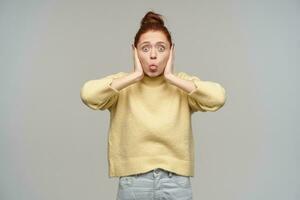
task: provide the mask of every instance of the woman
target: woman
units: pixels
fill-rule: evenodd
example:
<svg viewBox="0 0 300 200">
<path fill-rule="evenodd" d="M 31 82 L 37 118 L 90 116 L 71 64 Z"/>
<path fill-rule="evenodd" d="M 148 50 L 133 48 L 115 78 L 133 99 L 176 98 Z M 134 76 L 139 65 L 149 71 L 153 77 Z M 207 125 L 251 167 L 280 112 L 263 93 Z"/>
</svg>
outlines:
<svg viewBox="0 0 300 200">
<path fill-rule="evenodd" d="M 174 47 L 171 36 L 159 14 L 149 11 L 142 20 L 140 28 L 136 35 L 132 49 L 134 61 L 134 69 L 131 73 L 119 72 L 94 80 L 89 80 L 83 86 L 80 93 L 82 101 L 89 107 L 95 110 L 103 110 L 107 109 L 110 113 L 110 119 L 108 147 L 109 177 L 119 177 L 119 183 L 117 199 L 121 200 L 130 199 L 146 200 L 155 199 L 170 199 L 183 200 L 192 199 L 192 188 L 190 178 L 194 176 L 194 146 L 191 122 L 191 114 L 197 111 L 216 111 L 224 105 L 226 97 L 224 88 L 219 83 L 201 80 L 197 77 L 184 72 L 174 73 L 173 65 L 174 57 Z"/>
</svg>

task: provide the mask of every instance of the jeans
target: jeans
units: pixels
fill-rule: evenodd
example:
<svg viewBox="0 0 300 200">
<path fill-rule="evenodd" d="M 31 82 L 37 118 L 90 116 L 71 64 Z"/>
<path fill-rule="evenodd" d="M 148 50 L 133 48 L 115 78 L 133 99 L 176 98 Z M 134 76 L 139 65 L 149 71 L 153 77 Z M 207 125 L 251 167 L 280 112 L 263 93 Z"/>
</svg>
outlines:
<svg viewBox="0 0 300 200">
<path fill-rule="evenodd" d="M 150 171 L 149 172 L 119 177 L 119 183 L 118 187 L 117 200 L 192 200 L 193 198 L 191 181 L 190 180 L 190 176 L 184 176 L 171 172 L 165 170 L 160 168 L 155 169 Z"/>
</svg>

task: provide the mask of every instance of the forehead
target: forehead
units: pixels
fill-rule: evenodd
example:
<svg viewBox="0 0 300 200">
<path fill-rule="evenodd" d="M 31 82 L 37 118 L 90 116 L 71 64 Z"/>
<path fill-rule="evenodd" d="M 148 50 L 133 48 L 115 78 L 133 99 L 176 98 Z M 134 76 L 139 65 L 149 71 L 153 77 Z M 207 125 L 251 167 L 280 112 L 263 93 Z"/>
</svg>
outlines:
<svg viewBox="0 0 300 200">
<path fill-rule="evenodd" d="M 161 42 L 168 43 L 167 39 L 165 35 L 165 34 L 160 31 L 149 31 L 141 35 L 139 42 L 139 44 L 146 42 L 149 42 L 154 44 L 158 42 Z"/>
</svg>

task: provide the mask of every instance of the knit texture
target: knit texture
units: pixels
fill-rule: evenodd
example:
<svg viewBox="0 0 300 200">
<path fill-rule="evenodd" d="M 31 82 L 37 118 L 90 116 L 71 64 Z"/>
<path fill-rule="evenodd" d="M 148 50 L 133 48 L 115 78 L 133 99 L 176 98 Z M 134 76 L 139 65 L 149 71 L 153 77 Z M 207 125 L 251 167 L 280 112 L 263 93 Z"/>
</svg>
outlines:
<svg viewBox="0 0 300 200">
<path fill-rule="evenodd" d="M 108 151 L 109 177 L 115 177 L 124 176 L 146 172 L 155 168 L 161 168 L 181 175 L 190 176 L 194 176 L 194 144 L 191 121 L 191 115 L 198 111 L 205 112 L 209 111 L 213 112 L 218 110 L 225 104 L 226 98 L 225 89 L 219 83 L 201 80 L 196 76 L 183 72 L 173 74 L 182 79 L 191 81 L 195 84 L 196 88 L 189 93 L 166 81 L 163 75 L 155 77 L 148 77 L 146 74 L 143 79 L 120 90 L 115 89 L 110 85 L 113 79 L 128 75 L 130 73 L 124 72 L 118 72 L 93 80 L 89 80 L 84 83 L 80 91 L 80 96 L 83 103 L 93 110 L 108 110 L 110 114 L 110 120 L 108 142 Z"/>
</svg>

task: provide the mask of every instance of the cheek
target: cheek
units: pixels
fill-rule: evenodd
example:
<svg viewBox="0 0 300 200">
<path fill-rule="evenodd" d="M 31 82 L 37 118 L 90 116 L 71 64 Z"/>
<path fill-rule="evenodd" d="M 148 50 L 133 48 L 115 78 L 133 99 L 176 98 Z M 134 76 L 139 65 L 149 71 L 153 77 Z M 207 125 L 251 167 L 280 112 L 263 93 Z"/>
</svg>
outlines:
<svg viewBox="0 0 300 200">
<path fill-rule="evenodd" d="M 138 54 L 138 57 L 142 65 L 143 64 L 146 62 L 145 56 L 144 56 L 140 54 Z"/>
<path fill-rule="evenodd" d="M 163 57 L 163 62 L 166 63 L 167 63 L 169 56 L 169 54 L 165 55 Z"/>
</svg>

